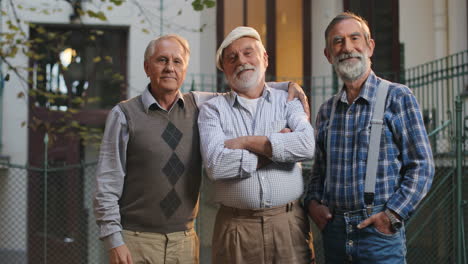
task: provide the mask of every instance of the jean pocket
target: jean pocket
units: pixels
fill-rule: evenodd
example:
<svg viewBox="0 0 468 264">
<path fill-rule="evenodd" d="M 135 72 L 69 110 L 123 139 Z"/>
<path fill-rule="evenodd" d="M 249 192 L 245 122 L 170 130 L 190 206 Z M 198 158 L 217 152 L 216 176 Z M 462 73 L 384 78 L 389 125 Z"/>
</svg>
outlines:
<svg viewBox="0 0 468 264">
<path fill-rule="evenodd" d="M 400 235 L 400 231 L 398 230 L 395 232 L 390 234 L 384 233 L 379 230 L 374 226 L 372 226 L 374 225 L 370 226 L 366 229 L 369 229 L 369 232 L 373 233 L 379 236 L 380 237 L 390 239 L 395 239 L 399 237 Z"/>
</svg>

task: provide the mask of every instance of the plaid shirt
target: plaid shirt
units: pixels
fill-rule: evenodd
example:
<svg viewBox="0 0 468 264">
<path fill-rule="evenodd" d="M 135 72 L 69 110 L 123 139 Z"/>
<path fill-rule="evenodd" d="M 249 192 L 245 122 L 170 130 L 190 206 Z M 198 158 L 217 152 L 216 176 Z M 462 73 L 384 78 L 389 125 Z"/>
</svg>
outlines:
<svg viewBox="0 0 468 264">
<path fill-rule="evenodd" d="M 370 122 L 376 99 L 376 89 L 381 81 L 372 71 L 353 104 L 348 104 L 345 89 L 340 92 L 331 129 L 331 169 L 330 178 L 326 180 L 326 155 L 327 130 L 333 102 L 333 97 L 321 106 L 316 121 L 316 147 L 315 162 L 310 183 L 306 197 L 306 204 L 312 200 L 318 200 L 330 207 L 346 210 L 353 210 L 365 208 L 364 193 L 366 166 L 370 136 Z M 384 130 L 381 138 L 377 172 L 374 205 L 384 205 L 399 214 L 403 219 L 407 219 L 427 193 L 431 185 L 434 173 L 434 166 L 432 153 L 419 106 L 415 97 L 409 88 L 400 84 L 392 83 L 389 88 L 384 115 Z"/>
</svg>

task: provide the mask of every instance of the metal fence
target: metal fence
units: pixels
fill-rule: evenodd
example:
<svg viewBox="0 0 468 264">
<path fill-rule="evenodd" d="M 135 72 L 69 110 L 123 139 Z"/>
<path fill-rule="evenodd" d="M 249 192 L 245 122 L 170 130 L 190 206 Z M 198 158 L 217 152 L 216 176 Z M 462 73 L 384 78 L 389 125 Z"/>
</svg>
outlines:
<svg viewBox="0 0 468 264">
<path fill-rule="evenodd" d="M 95 162 L 55 167 L 50 165 L 40 167 L 22 166 L 0 161 L 0 263 L 107 263 L 107 257 L 101 242 L 97 239 L 98 234 L 92 211 L 92 199 L 96 166 Z M 468 50 L 430 63 L 406 70 L 404 78 L 405 82 L 415 93 L 419 101 L 430 137 L 436 163 L 436 173 L 432 189 L 406 226 L 407 230 L 408 264 L 427 263 L 466 263 L 465 231 L 464 226 L 468 218 L 467 211 L 463 212 L 464 203 L 468 198 L 468 192 L 463 193 L 462 188 L 468 186 L 465 148 L 468 116 L 467 115 L 468 103 L 465 95 L 468 82 Z M 202 186 L 200 210 L 196 225 L 201 241 L 201 263 L 209 263 L 212 228 L 217 207 L 212 201 L 209 183 L 205 182 Z M 338 84 L 335 77 L 313 77 L 310 82 L 314 88 L 311 96 L 312 116 L 315 116 L 319 106 L 336 91 Z M 216 86 L 223 82 L 219 77 L 210 75 L 190 75 L 182 91 L 194 90 L 215 91 Z M 313 224 L 318 264 L 323 262 L 320 233 Z"/>
</svg>

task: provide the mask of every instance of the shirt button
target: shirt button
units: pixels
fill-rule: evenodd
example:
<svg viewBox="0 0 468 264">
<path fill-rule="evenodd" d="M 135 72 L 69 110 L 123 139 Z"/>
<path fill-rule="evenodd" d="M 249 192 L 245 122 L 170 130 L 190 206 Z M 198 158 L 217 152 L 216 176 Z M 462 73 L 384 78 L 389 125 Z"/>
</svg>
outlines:
<svg viewBox="0 0 468 264">
<path fill-rule="evenodd" d="M 353 241 L 351 239 L 349 242 L 348 240 L 348 245 L 351 246 L 353 246 Z"/>
<path fill-rule="evenodd" d="M 263 176 L 261 176 L 261 179 L 264 180 L 266 178 Z"/>
</svg>

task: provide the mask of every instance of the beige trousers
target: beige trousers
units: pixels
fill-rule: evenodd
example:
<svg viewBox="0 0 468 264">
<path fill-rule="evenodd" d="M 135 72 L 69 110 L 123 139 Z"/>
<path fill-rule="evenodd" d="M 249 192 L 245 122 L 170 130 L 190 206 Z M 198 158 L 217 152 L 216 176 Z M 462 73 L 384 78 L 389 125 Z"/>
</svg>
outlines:
<svg viewBox="0 0 468 264">
<path fill-rule="evenodd" d="M 193 228 L 191 230 L 166 234 L 143 232 L 139 232 L 124 230 L 123 232 L 124 240 L 131 253 L 133 262 L 135 264 L 199 264 L 199 241 L 196 233 Z"/>
<path fill-rule="evenodd" d="M 219 209 L 216 219 L 212 243 L 212 264 L 223 264 L 227 263 L 234 264 L 278 264 L 313 263 L 314 256 L 312 236 L 307 216 L 298 201 L 287 205 L 259 210 L 249 210 L 239 209 L 223 206 Z"/>
</svg>

